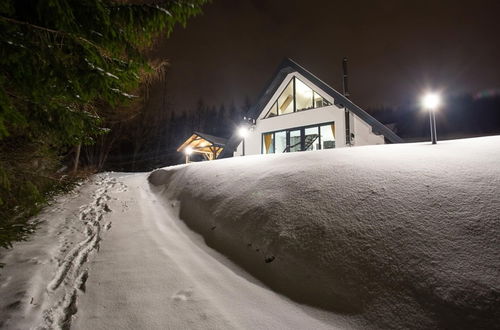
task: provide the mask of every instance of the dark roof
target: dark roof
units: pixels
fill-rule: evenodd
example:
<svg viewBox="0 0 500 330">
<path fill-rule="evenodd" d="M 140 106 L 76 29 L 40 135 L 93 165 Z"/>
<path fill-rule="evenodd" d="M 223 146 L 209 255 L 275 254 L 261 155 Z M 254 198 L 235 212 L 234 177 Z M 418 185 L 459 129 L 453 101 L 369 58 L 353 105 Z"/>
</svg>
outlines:
<svg viewBox="0 0 500 330">
<path fill-rule="evenodd" d="M 228 140 L 229 139 L 219 137 L 204 133 L 194 131 L 196 132 L 192 132 L 197 135 L 210 142 L 214 145 L 224 147 L 226 144 Z"/>
<path fill-rule="evenodd" d="M 288 74 L 298 72 L 334 99 L 335 105 L 346 108 L 370 125 L 374 133 L 383 135 L 389 141 L 393 143 L 400 143 L 404 141 L 387 127 L 381 123 L 347 98 L 341 93 L 332 88 L 317 77 L 289 58 L 286 58 L 280 65 L 267 87 L 261 94 L 256 104 L 247 112 L 247 117 L 255 119 L 259 116 L 265 106 L 270 100 Z M 234 151 L 241 141 L 241 137 L 235 132 L 228 141 L 223 151 L 218 158 L 224 158 L 231 157 Z"/>
</svg>

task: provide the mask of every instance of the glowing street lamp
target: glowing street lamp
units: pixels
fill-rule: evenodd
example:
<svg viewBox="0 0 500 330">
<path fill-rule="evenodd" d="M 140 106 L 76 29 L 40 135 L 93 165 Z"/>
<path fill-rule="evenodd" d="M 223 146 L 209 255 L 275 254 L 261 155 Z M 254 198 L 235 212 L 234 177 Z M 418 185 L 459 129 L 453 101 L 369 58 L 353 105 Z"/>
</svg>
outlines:
<svg viewBox="0 0 500 330">
<path fill-rule="evenodd" d="M 432 144 L 437 144 L 437 135 L 436 124 L 435 113 L 441 104 L 441 96 L 437 93 L 426 93 L 422 98 L 421 102 L 424 109 L 429 111 L 431 136 Z"/>
<path fill-rule="evenodd" d="M 238 133 L 242 139 L 242 156 L 245 156 L 245 138 L 248 136 L 249 132 L 249 128 L 246 126 L 240 126 L 238 130 Z"/>
</svg>

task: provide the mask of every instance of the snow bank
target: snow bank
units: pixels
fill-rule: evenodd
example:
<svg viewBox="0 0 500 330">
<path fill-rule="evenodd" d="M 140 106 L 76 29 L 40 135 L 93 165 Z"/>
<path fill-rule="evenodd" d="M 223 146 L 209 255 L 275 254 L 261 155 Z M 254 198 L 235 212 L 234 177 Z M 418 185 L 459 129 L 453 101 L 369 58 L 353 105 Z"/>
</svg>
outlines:
<svg viewBox="0 0 500 330">
<path fill-rule="evenodd" d="M 161 169 L 152 173 L 149 179 L 155 190 L 173 203 L 179 202 L 180 217 L 192 228 L 202 234 L 208 244 L 228 256 L 274 289 L 299 301 L 342 313 L 362 316 L 377 328 L 496 328 L 500 321 L 500 136 L 452 141 L 440 141 L 436 146 L 425 143 L 361 147 L 277 155 L 262 155 L 242 157 Z"/>
</svg>

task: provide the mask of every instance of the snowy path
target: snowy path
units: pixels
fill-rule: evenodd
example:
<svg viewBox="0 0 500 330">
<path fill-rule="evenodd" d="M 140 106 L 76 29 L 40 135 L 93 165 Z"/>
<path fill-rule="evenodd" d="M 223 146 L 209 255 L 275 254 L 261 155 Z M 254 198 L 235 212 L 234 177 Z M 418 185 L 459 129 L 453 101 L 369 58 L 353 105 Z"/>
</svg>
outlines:
<svg viewBox="0 0 500 330">
<path fill-rule="evenodd" d="M 206 246 L 201 237 L 191 231 L 176 215 L 175 205 L 167 205 L 150 190 L 146 174 L 121 175 L 105 174 L 86 184 L 75 194 L 60 201 L 40 216 L 45 222 L 30 241 L 18 243 L 12 251 L 3 252 L 0 262 L 7 263 L 0 276 L 0 328 L 17 329 L 44 329 L 48 328 L 97 329 L 325 329 L 354 327 L 352 322 L 341 316 L 297 304 L 265 287 L 223 256 Z"/>
<path fill-rule="evenodd" d="M 92 264 L 92 269 L 86 292 L 79 301 L 79 311 L 74 325 L 76 329 L 137 329 L 141 328 L 154 329 L 313 329 L 332 328 L 332 315 L 293 303 L 265 288 L 222 256 L 205 246 L 204 242 L 177 219 L 173 209 L 165 205 L 150 191 L 144 173 L 122 178 L 129 190 L 126 199 L 117 200 L 110 206 L 117 209 L 111 216 L 113 227 Z"/>
</svg>

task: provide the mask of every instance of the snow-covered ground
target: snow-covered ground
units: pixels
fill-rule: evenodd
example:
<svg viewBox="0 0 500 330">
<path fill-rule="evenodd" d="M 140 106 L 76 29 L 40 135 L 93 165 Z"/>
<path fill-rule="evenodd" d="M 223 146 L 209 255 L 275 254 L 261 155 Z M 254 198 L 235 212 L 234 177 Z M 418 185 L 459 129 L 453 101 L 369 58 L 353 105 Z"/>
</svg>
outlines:
<svg viewBox="0 0 500 330">
<path fill-rule="evenodd" d="M 11 251 L 1 251 L 0 262 L 7 264 L 0 272 L 0 327 L 11 329 L 46 328 L 105 329 L 234 329 L 409 328 L 496 328 L 500 319 L 500 136 L 441 142 L 434 146 L 427 143 L 375 146 L 275 155 L 251 156 L 164 168 L 151 174 L 103 174 L 96 176 L 73 193 L 62 197 L 39 216 L 43 223 L 29 241 L 17 243 Z"/>
<path fill-rule="evenodd" d="M 149 173 L 131 174 L 112 174 L 106 173 L 95 177 L 72 194 L 61 198 L 39 216 L 42 226 L 29 241 L 17 243 L 12 251 L 2 251 L 0 262 L 7 264 L 0 272 L 0 328 L 11 329 L 144 329 L 314 329 L 348 328 L 360 322 L 296 303 L 272 291 L 219 253 L 206 246 L 202 238 L 187 228 L 177 215 L 177 208 L 151 192 L 147 178 Z"/>
</svg>

